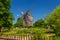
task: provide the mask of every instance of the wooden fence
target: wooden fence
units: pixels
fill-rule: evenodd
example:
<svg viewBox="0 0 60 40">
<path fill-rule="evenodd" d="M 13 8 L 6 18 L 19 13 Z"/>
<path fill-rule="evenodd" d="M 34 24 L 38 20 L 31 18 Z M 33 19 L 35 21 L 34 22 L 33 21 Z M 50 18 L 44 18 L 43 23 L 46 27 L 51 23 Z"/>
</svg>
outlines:
<svg viewBox="0 0 60 40">
<path fill-rule="evenodd" d="M 54 40 L 53 37 L 49 36 L 51 37 L 44 37 L 37 35 L 29 35 L 21 36 L 23 35 L 18 36 L 14 35 L 10 35 L 6 36 L 0 36 L 0 40 Z"/>
<path fill-rule="evenodd" d="M 20 35 L 20 36 L 9 35 L 7 36 L 0 36 L 0 39 L 7 40 L 32 40 L 33 36 L 28 35 L 24 36 Z"/>
</svg>

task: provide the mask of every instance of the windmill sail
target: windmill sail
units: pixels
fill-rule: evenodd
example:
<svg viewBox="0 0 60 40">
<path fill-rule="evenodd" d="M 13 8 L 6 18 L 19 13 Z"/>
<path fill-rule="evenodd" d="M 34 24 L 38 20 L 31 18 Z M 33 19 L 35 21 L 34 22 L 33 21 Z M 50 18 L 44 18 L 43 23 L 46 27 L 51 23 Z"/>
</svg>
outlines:
<svg viewBox="0 0 60 40">
<path fill-rule="evenodd" d="M 28 12 L 34 7 L 32 6 L 26 11 Z"/>
<path fill-rule="evenodd" d="M 24 12 L 20 7 L 19 9 L 21 12 L 21 14 L 24 14 Z"/>
</svg>

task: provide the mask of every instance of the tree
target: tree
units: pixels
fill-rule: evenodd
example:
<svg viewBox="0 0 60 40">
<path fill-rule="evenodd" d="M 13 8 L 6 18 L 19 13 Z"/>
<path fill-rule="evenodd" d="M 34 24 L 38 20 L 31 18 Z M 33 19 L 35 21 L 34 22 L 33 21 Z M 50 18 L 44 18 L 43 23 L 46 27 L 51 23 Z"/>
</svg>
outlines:
<svg viewBox="0 0 60 40">
<path fill-rule="evenodd" d="M 56 34 L 60 34 L 59 31 L 60 33 L 59 29 L 60 31 L 60 6 L 56 7 L 56 9 L 47 17 L 46 18 L 47 24 L 49 24 L 51 28 L 53 28 L 54 29 Z"/>
<path fill-rule="evenodd" d="M 42 19 L 37 20 L 34 24 L 34 27 L 38 27 L 45 28 L 46 26 L 46 24 L 44 20 Z"/>
<path fill-rule="evenodd" d="M 15 27 L 23 27 L 23 21 L 22 17 L 19 17 L 15 25 Z"/>
<path fill-rule="evenodd" d="M 10 6 L 11 0 L 0 0 L 0 32 L 3 26 L 4 27 L 10 28 L 12 26 L 14 17 L 13 18 L 13 14 L 10 12 L 9 8 L 10 10 Z"/>
</svg>

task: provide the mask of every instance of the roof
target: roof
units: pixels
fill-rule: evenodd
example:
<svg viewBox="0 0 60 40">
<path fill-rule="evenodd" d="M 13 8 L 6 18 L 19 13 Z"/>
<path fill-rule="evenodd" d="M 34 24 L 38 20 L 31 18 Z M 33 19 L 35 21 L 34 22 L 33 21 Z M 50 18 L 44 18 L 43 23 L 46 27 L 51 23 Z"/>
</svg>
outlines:
<svg viewBox="0 0 60 40">
<path fill-rule="evenodd" d="M 31 13 L 30 12 L 26 12 L 24 15 L 24 16 L 28 15 L 33 17 Z"/>
</svg>

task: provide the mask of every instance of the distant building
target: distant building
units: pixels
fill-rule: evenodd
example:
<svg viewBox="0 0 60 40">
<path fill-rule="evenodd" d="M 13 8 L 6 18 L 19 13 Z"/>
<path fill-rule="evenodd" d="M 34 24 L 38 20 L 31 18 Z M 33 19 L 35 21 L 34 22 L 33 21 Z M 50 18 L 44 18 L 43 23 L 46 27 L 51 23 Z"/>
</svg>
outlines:
<svg viewBox="0 0 60 40">
<path fill-rule="evenodd" d="M 33 26 L 33 16 L 29 13 L 31 12 L 26 12 L 23 16 L 24 23 L 22 24 L 25 26 Z"/>
<path fill-rule="evenodd" d="M 25 13 L 23 10 L 22 11 L 20 7 L 21 14 L 23 14 L 23 26 L 33 26 L 33 17 L 30 13 L 30 10 L 33 8 L 31 6 Z"/>
</svg>

